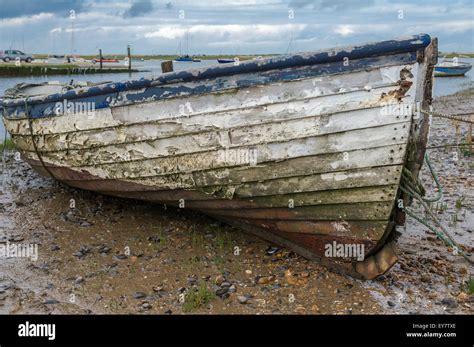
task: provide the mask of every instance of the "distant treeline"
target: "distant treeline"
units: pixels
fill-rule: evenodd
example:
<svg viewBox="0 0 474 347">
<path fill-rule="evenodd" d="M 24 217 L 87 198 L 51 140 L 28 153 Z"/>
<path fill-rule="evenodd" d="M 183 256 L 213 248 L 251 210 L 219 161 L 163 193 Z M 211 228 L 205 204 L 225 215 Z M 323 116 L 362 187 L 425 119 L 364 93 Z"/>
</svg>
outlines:
<svg viewBox="0 0 474 347">
<path fill-rule="evenodd" d="M 93 74 L 100 73 L 138 72 L 136 69 L 129 70 L 125 67 L 118 68 L 114 67 L 100 69 L 98 66 L 83 66 L 71 64 L 29 64 L 23 63 L 19 66 L 12 63 L 0 63 L 0 76 L 6 77 L 21 76 L 32 76 L 55 75 Z"/>
<path fill-rule="evenodd" d="M 440 52 L 439 55 L 440 56 L 448 58 L 452 58 L 456 57 L 461 58 L 465 57 L 466 58 L 474 58 L 474 54 L 473 52 L 469 53 L 455 52 Z"/>
</svg>

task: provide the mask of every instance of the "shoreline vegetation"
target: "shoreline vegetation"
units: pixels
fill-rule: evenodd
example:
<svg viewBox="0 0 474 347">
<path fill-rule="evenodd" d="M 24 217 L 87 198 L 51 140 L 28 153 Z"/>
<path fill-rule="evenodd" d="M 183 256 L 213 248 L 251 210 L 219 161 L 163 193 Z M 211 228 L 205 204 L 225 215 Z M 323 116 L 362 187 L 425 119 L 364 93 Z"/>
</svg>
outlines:
<svg viewBox="0 0 474 347">
<path fill-rule="evenodd" d="M 61 64 L 50 64 L 30 63 L 32 64 L 23 63 L 18 66 L 13 63 L 0 63 L 0 76 L 3 77 L 32 76 L 57 75 L 87 74 L 104 73 L 115 73 L 138 72 L 143 71 L 138 69 L 133 69 L 129 70 L 128 67 L 124 67 L 120 66 L 116 67 L 107 67 L 100 69 L 98 65 Z"/>
<path fill-rule="evenodd" d="M 0 143 L 0 152 L 13 150 L 15 147 L 12 141 L 8 138 L 6 140 L 2 140 Z"/>
<path fill-rule="evenodd" d="M 455 58 L 453 57 L 462 58 L 474 58 L 474 52 L 463 53 L 461 52 L 440 52 L 439 55 L 440 57 L 449 58 Z"/>
</svg>

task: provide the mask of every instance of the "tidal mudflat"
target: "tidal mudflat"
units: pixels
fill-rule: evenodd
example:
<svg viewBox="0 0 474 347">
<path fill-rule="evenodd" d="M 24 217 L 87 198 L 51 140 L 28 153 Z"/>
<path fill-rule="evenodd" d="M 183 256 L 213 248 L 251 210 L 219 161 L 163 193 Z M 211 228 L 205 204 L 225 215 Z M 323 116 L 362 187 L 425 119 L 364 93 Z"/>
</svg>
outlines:
<svg viewBox="0 0 474 347">
<path fill-rule="evenodd" d="M 2 180 L 0 195 L 0 244 L 38 245 L 38 259 L 12 256 L 0 260 L 0 313 L 141 313 L 164 314 L 199 313 L 220 314 L 361 314 L 384 313 L 451 313 L 472 314 L 474 310 L 474 267 L 444 245 L 431 231 L 410 218 L 398 237 L 400 260 L 391 271 L 377 280 L 364 282 L 334 273 L 293 253 L 193 212 L 128 200 L 116 199 L 70 188 L 37 175 L 14 151 L 5 153 L 1 166 Z M 445 191 L 444 197 L 437 207 L 437 214 L 454 234 L 458 242 L 474 254 L 474 160 L 465 143 L 468 125 L 433 117 L 428 153 Z M 473 90 L 436 99 L 434 109 L 453 113 L 470 111 L 474 106 Z M 433 194 L 435 186 L 425 166 L 422 177 L 429 194 Z"/>
</svg>

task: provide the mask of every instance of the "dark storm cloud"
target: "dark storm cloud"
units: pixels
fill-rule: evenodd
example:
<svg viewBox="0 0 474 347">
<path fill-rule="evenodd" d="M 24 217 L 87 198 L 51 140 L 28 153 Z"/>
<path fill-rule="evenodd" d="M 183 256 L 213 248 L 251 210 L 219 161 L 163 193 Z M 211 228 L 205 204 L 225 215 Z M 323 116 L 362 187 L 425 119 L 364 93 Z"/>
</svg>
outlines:
<svg viewBox="0 0 474 347">
<path fill-rule="evenodd" d="M 13 0 L 0 0 L 0 18 L 12 18 L 20 16 L 31 15 L 42 13 L 53 13 L 63 15 L 67 15 L 71 9 L 72 10 L 79 12 L 84 9 L 85 0 Z"/>
<path fill-rule="evenodd" d="M 185 28 L 189 28 L 190 53 L 220 54 L 269 53 L 287 52 L 291 42 L 292 52 L 381 40 L 424 32 L 439 37 L 440 50 L 473 52 L 472 40 L 474 25 L 472 19 L 472 0 L 257 0 L 202 0 L 196 1 L 182 0 L 0 0 L 0 49 L 13 46 L 23 48 L 31 53 L 40 53 L 71 50 L 71 22 L 67 13 L 72 9 L 79 13 L 74 22 L 74 41 L 76 51 L 82 54 L 95 54 L 99 47 L 108 52 L 121 52 L 130 43 L 136 52 L 148 54 L 175 54 L 180 40 L 184 39 Z M 187 18 L 183 21 L 179 16 L 179 9 L 185 9 Z M 288 14 L 289 8 L 294 9 L 295 17 L 290 20 Z M 400 8 L 406 15 L 402 21 L 399 17 Z M 39 13 L 50 13 L 40 17 Z"/>
<path fill-rule="evenodd" d="M 124 13 L 123 17 L 126 18 L 139 17 L 144 15 L 147 14 L 153 10 L 153 5 L 151 1 L 152 0 L 144 0 L 133 3 L 132 6 Z"/>
<path fill-rule="evenodd" d="M 338 0 L 291 0 L 289 3 L 289 7 L 294 8 L 310 8 L 315 10 L 326 11 L 343 11 L 348 9 L 361 8 L 369 6 L 374 4 L 374 0 L 360 0 L 356 1 Z"/>
</svg>

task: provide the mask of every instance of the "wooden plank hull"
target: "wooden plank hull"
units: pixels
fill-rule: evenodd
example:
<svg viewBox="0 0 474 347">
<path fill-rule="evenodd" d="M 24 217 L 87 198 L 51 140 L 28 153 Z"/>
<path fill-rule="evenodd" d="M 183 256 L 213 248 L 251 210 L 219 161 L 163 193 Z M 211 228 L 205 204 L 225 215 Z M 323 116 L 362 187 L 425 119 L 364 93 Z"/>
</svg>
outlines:
<svg viewBox="0 0 474 347">
<path fill-rule="evenodd" d="M 166 84 L 159 89 L 153 84 L 135 91 L 127 89 L 104 98 L 97 96 L 95 106 L 106 100 L 108 104 L 87 115 L 76 112 L 50 116 L 52 104 L 47 98 L 29 108 L 21 105 L 7 107 L 6 127 L 26 160 L 38 171 L 71 186 L 126 198 L 138 199 L 193 209 L 245 229 L 321 262 L 335 270 L 363 278 L 373 278 L 389 269 L 396 260 L 395 248 L 388 241 L 398 212 L 395 203 L 400 194 L 399 187 L 402 168 L 409 165 L 413 155 L 412 142 L 427 134 L 415 134 L 414 129 L 423 128 L 412 107 L 426 98 L 425 80 L 432 78 L 431 53 L 422 47 L 427 56 L 411 53 L 409 45 L 406 53 L 397 51 L 386 56 L 358 57 L 350 68 L 340 68 L 340 61 L 330 61 L 325 65 L 296 66 L 288 69 L 254 72 L 260 65 L 215 79 L 183 81 L 176 86 Z M 89 90 L 80 93 L 86 101 Z M 207 70 L 193 76 L 206 75 Z"/>
</svg>

